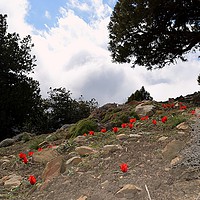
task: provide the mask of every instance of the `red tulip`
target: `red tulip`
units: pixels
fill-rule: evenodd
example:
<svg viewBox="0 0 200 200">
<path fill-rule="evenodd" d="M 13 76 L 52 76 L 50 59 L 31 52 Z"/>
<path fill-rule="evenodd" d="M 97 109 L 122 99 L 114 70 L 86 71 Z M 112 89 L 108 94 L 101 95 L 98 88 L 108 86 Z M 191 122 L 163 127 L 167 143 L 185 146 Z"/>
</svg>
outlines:
<svg viewBox="0 0 200 200">
<path fill-rule="evenodd" d="M 132 118 L 128 121 L 131 123 L 132 123 L 136 122 L 136 118 Z"/>
<path fill-rule="evenodd" d="M 128 125 L 131 130 L 133 128 L 133 124 L 132 123 L 128 123 L 130 124 Z"/>
<path fill-rule="evenodd" d="M 125 163 L 121 164 L 120 167 L 121 171 L 125 173 L 125 171 L 126 173 L 128 169 L 128 165 Z"/>
<path fill-rule="evenodd" d="M 83 136 L 87 136 L 86 132 L 85 134 L 84 132 Z"/>
<path fill-rule="evenodd" d="M 104 128 L 100 130 L 102 131 L 100 132 L 105 133 L 107 131 L 106 128 Z"/>
<path fill-rule="evenodd" d="M 180 106 L 180 110 L 184 110 L 188 108 L 185 106 Z"/>
<path fill-rule="evenodd" d="M 163 116 L 161 120 L 164 124 L 167 120 L 167 116 L 164 116 L 164 118 Z"/>
<path fill-rule="evenodd" d="M 147 116 L 143 116 L 145 117 L 141 117 L 141 120 L 148 120 L 150 118 Z"/>
<path fill-rule="evenodd" d="M 38 149 L 39 152 L 43 150 L 42 149 L 41 147 L 39 148 Z"/>
<path fill-rule="evenodd" d="M 94 131 L 89 131 L 89 135 L 94 135 Z"/>
<path fill-rule="evenodd" d="M 22 161 L 26 164 L 28 163 L 28 161 L 27 157 L 24 157 Z"/>
<path fill-rule="evenodd" d="M 113 131 L 114 133 L 118 132 L 118 127 L 113 127 Z"/>
<path fill-rule="evenodd" d="M 124 122 L 121 126 L 122 128 L 126 128 L 127 124 L 125 123 Z"/>
<path fill-rule="evenodd" d="M 153 118 L 152 122 L 155 126 L 157 123 L 158 122 L 154 119 Z"/>
<path fill-rule="evenodd" d="M 35 153 L 33 152 L 28 152 L 28 155 L 31 156 Z"/>
<path fill-rule="evenodd" d="M 191 113 L 193 115 L 195 115 L 196 111 L 194 110 L 192 110 Z"/>
<path fill-rule="evenodd" d="M 36 182 L 36 178 L 32 175 L 29 176 L 29 181 L 31 185 L 34 185 Z"/>
<path fill-rule="evenodd" d="M 27 155 L 21 152 L 20 154 L 19 152 L 19 158 L 24 159 L 26 156 Z"/>
</svg>

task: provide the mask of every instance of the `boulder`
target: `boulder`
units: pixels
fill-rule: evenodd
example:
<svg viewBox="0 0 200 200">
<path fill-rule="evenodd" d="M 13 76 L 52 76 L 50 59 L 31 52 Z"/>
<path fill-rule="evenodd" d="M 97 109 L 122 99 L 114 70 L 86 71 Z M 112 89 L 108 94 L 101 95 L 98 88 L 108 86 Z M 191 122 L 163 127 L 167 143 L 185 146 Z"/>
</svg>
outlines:
<svg viewBox="0 0 200 200">
<path fill-rule="evenodd" d="M 44 182 L 48 180 L 51 180 L 56 177 L 60 175 L 60 174 L 65 172 L 64 160 L 63 156 L 59 156 L 55 158 L 46 164 L 45 168 L 42 174 L 42 178 Z"/>
<path fill-rule="evenodd" d="M 16 140 L 12 138 L 7 138 L 3 140 L 0 142 L 0 148 L 3 147 L 5 147 L 10 146 L 14 144 Z"/>
<path fill-rule="evenodd" d="M 90 147 L 86 146 L 82 146 L 78 147 L 74 150 L 81 156 L 83 156 L 93 154 L 97 152 L 97 151 Z"/>
<path fill-rule="evenodd" d="M 128 184 L 126 185 L 116 193 L 116 197 L 120 198 L 133 199 L 137 199 L 138 197 L 138 193 L 143 190 L 135 185 L 131 184 Z"/>
<path fill-rule="evenodd" d="M 144 103 L 142 103 L 140 104 L 135 107 L 135 111 L 139 117 L 148 116 L 152 116 L 155 112 L 155 106 L 153 105 L 147 105 Z"/>
<path fill-rule="evenodd" d="M 41 149 L 43 150 L 39 152 L 35 152 L 32 157 L 33 157 L 33 161 L 45 164 L 50 161 L 57 157 L 59 155 L 57 151 L 55 149 L 49 148 L 45 148 L 47 149 Z"/>
<path fill-rule="evenodd" d="M 2 178 L 2 181 L 5 187 L 13 188 L 17 187 L 21 184 L 22 178 L 23 177 L 15 174 L 11 174 L 13 175 L 6 176 Z"/>
</svg>

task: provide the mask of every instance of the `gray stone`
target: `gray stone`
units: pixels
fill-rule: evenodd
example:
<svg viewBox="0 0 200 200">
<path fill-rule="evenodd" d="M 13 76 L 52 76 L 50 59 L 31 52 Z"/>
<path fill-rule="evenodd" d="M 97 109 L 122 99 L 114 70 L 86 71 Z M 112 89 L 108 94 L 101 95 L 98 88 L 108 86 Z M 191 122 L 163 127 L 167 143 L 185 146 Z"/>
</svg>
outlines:
<svg viewBox="0 0 200 200">
<path fill-rule="evenodd" d="M 116 193 L 116 197 L 120 198 L 124 198 L 131 199 L 138 197 L 138 193 L 143 190 L 135 185 L 131 184 L 128 184 L 126 185 Z"/>
<path fill-rule="evenodd" d="M 81 158 L 77 156 L 73 157 L 66 161 L 66 165 L 78 165 L 81 161 L 82 163 L 82 158 Z"/>
<path fill-rule="evenodd" d="M 172 140 L 172 141 L 168 143 L 162 151 L 162 153 L 165 159 L 170 160 L 174 159 L 178 154 L 185 146 L 185 142 L 183 141 L 176 140 Z"/>
<path fill-rule="evenodd" d="M 13 145 L 15 143 L 15 139 L 9 138 L 5 139 L 4 140 L 0 142 L 0 148 L 3 147 L 5 147 Z"/>
<path fill-rule="evenodd" d="M 22 178 L 22 177 L 15 174 L 11 174 L 13 175 L 10 175 L 5 178 L 4 185 L 6 187 L 14 188 L 19 186 L 21 184 Z"/>
<path fill-rule="evenodd" d="M 97 151 L 90 147 L 86 146 L 79 146 L 81 147 L 77 147 L 75 150 L 79 155 L 83 156 L 93 154 L 97 152 Z"/>
<path fill-rule="evenodd" d="M 152 116 L 155 112 L 155 106 L 153 105 L 147 105 L 143 103 L 141 104 L 140 104 L 135 107 L 135 111 L 139 117 L 148 116 Z"/>
</svg>

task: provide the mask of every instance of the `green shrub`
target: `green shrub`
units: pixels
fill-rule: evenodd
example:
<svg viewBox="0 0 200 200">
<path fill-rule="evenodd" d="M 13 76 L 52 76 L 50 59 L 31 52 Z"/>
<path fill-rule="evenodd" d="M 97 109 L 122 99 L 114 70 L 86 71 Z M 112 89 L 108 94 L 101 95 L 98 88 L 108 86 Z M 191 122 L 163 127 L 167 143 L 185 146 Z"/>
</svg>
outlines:
<svg viewBox="0 0 200 200">
<path fill-rule="evenodd" d="M 69 131 L 69 135 L 70 133 L 71 137 L 75 137 L 79 135 L 83 135 L 84 133 L 88 133 L 88 131 L 97 131 L 97 124 L 94 120 L 86 118 L 86 119 L 81 120 L 70 128 Z"/>
</svg>

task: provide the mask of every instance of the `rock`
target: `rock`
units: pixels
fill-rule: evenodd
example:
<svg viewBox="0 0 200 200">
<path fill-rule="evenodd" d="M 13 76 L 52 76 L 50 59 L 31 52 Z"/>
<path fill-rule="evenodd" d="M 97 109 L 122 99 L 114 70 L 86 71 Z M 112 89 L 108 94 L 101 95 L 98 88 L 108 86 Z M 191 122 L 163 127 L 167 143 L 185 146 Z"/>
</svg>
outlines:
<svg viewBox="0 0 200 200">
<path fill-rule="evenodd" d="M 29 141 L 31 139 L 32 135 L 32 134 L 27 132 L 23 132 L 13 137 L 14 140 L 19 141 L 24 140 L 25 141 Z"/>
<path fill-rule="evenodd" d="M 78 165 L 81 161 L 82 163 L 82 158 L 77 156 L 76 156 L 74 157 L 73 157 L 66 161 L 66 165 Z"/>
<path fill-rule="evenodd" d="M 175 127 L 179 130 L 186 130 L 190 127 L 185 123 L 187 122 L 183 122 L 179 124 Z"/>
<path fill-rule="evenodd" d="M 118 134 L 120 135 L 116 135 L 116 139 L 120 140 L 124 140 L 128 138 L 130 136 L 126 134 Z"/>
<path fill-rule="evenodd" d="M 155 112 L 155 106 L 153 105 L 146 105 L 143 103 L 140 104 L 135 107 L 135 111 L 139 117 L 148 116 L 152 116 Z"/>
<path fill-rule="evenodd" d="M 142 192 L 142 189 L 132 184 L 128 184 L 126 185 L 116 193 L 116 197 L 120 198 L 124 198 L 131 199 L 139 197 L 138 196 L 138 194 L 141 190 Z"/>
<path fill-rule="evenodd" d="M 85 141 L 86 139 L 86 137 L 84 136 L 77 136 L 74 140 L 74 142 L 79 143 L 81 143 Z"/>
<path fill-rule="evenodd" d="M 93 154 L 97 152 L 97 151 L 90 147 L 86 146 L 82 146 L 78 147 L 74 150 L 81 156 L 83 156 Z"/>
<path fill-rule="evenodd" d="M 22 178 L 23 177 L 15 174 L 13 174 L 2 178 L 2 180 L 4 184 L 5 187 L 13 188 L 17 187 L 21 184 Z"/>
<path fill-rule="evenodd" d="M 105 145 L 103 148 L 104 153 L 108 153 L 113 152 L 118 150 L 122 150 L 122 147 L 119 145 Z"/>
<path fill-rule="evenodd" d="M 109 184 L 109 181 L 107 180 L 102 183 L 101 184 L 102 188 L 106 188 Z"/>
<path fill-rule="evenodd" d="M 41 142 L 38 146 L 40 148 L 47 148 L 49 145 L 50 144 L 46 141 Z"/>
<path fill-rule="evenodd" d="M 33 161 L 45 164 L 55 158 L 59 155 L 57 151 L 51 148 L 46 148 L 48 149 L 43 149 L 43 150 L 39 152 L 35 152 L 32 157 L 33 157 Z"/>
<path fill-rule="evenodd" d="M 76 200 L 87 200 L 87 196 L 81 195 L 83 196 L 81 196 Z"/>
<path fill-rule="evenodd" d="M 65 172 L 64 160 L 63 156 L 59 156 L 55 158 L 46 164 L 45 168 L 42 174 L 42 180 L 45 181 L 47 180 L 51 180 L 56 177 L 60 175 L 60 174 Z"/>
<path fill-rule="evenodd" d="M 129 137 L 132 138 L 138 138 L 143 137 L 139 134 L 130 134 Z"/>
<path fill-rule="evenodd" d="M 177 140 L 172 140 L 172 141 L 168 143 L 162 151 L 162 153 L 165 159 L 170 160 L 171 160 L 176 157 L 179 152 L 184 148 L 185 144 L 185 142 Z"/>
<path fill-rule="evenodd" d="M 159 138 L 158 141 L 164 141 L 169 138 L 165 136 L 163 136 Z"/>
<path fill-rule="evenodd" d="M 179 157 L 175 157 L 175 158 L 171 160 L 170 165 L 172 167 L 178 164 L 179 162 L 180 164 L 181 159 L 182 161 L 181 157 L 177 156 Z"/>
<path fill-rule="evenodd" d="M 11 138 L 9 138 L 2 140 L 0 143 L 0 148 L 3 147 L 5 147 L 10 146 L 14 144 L 16 140 Z"/>
</svg>

